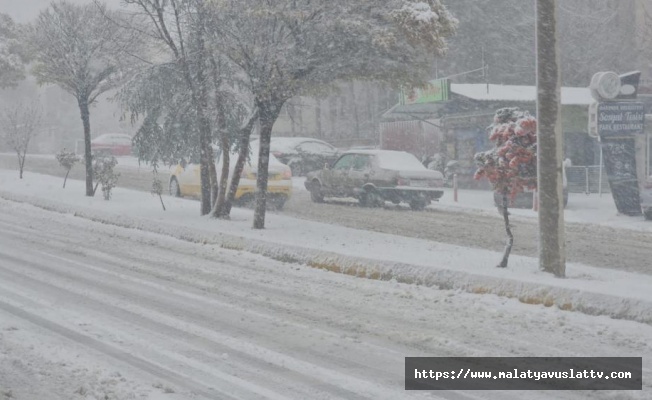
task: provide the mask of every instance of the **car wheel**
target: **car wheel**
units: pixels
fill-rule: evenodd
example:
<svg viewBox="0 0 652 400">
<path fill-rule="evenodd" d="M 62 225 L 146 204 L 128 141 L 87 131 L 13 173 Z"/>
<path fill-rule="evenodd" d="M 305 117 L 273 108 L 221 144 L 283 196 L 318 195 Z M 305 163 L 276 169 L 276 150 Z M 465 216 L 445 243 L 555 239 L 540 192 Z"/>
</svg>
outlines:
<svg viewBox="0 0 652 400">
<path fill-rule="evenodd" d="M 423 199 L 415 198 L 417 199 L 412 199 L 409 203 L 411 209 L 415 211 L 421 211 L 425 209 L 426 205 L 426 201 Z"/>
<path fill-rule="evenodd" d="M 288 165 L 290 167 L 292 174 L 292 176 L 303 176 L 304 174 L 304 169 L 300 162 L 293 162 Z"/>
<path fill-rule="evenodd" d="M 324 196 L 321 190 L 321 184 L 317 180 L 313 181 L 310 187 L 310 192 L 311 200 L 316 203 L 322 203 L 324 199 Z"/>
<path fill-rule="evenodd" d="M 287 199 L 285 196 L 276 196 L 269 200 L 273 210 L 280 211 L 283 209 Z"/>
<path fill-rule="evenodd" d="M 362 207 L 380 207 L 384 205 L 384 201 L 378 192 L 374 189 L 365 189 L 363 193 L 360 194 L 359 200 Z"/>
<path fill-rule="evenodd" d="M 652 220 L 652 207 L 645 209 L 643 211 L 644 216 L 646 220 Z"/>
<path fill-rule="evenodd" d="M 174 197 L 181 197 L 181 194 L 179 185 L 177 179 L 174 177 L 172 177 L 169 184 L 169 194 Z"/>
</svg>

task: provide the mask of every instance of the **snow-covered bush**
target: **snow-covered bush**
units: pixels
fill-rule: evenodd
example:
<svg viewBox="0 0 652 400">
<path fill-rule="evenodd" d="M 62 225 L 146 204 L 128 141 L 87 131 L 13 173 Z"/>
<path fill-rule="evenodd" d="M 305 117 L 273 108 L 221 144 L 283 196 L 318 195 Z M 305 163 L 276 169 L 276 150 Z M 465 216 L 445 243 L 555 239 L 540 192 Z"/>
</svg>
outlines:
<svg viewBox="0 0 652 400">
<path fill-rule="evenodd" d="M 508 241 L 506 246 L 504 255 L 499 267 L 506 267 L 513 242 L 513 236 L 510 228 L 508 208 L 509 201 L 526 188 L 536 189 L 537 183 L 537 138 L 536 134 L 537 128 L 536 119 L 526 111 L 522 111 L 517 108 L 504 108 L 496 111 L 493 124 L 488 127 L 489 139 L 494 143 L 494 147 L 488 151 L 477 153 L 474 158 L 478 169 L 475 174 L 475 179 L 487 178 L 492 184 L 495 191 L 502 197 L 502 209 Z"/>
<path fill-rule="evenodd" d="M 163 189 L 163 185 L 161 180 L 159 179 L 156 167 L 154 167 L 153 170 L 153 177 L 151 189 L 151 193 L 159 197 L 162 207 L 165 212 L 166 209 L 162 197 Z"/>
<path fill-rule="evenodd" d="M 505 194 L 512 198 L 527 188 L 536 189 L 537 162 L 536 157 L 537 148 L 536 125 L 536 119 L 526 111 L 521 111 L 517 108 L 505 108 L 497 111 L 494 118 L 494 123 L 488 128 L 490 141 L 494 142 L 494 147 L 490 150 L 476 154 L 475 159 L 478 169 L 475 175 L 475 179 L 487 178 L 492 184 L 495 191 L 501 194 Z"/>
<path fill-rule="evenodd" d="M 94 178 L 96 179 L 97 183 L 95 187 L 94 194 L 98 184 L 101 184 L 104 197 L 105 200 L 110 200 L 112 190 L 116 185 L 120 174 L 115 172 L 114 168 L 118 163 L 117 159 L 113 156 L 93 155 L 93 168 Z"/>
<path fill-rule="evenodd" d="M 75 164 L 80 161 L 80 157 L 73 152 L 66 151 L 65 147 L 55 156 L 60 166 L 66 170 L 66 174 L 64 178 L 63 188 L 65 188 L 66 182 L 70 171 Z"/>
</svg>

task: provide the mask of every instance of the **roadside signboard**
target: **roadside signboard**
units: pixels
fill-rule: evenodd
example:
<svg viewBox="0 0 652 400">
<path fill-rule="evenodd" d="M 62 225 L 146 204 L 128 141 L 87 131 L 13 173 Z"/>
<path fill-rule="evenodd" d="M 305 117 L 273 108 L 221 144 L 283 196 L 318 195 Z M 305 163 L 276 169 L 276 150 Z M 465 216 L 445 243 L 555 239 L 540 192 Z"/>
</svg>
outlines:
<svg viewBox="0 0 652 400">
<path fill-rule="evenodd" d="M 403 89 L 400 94 L 399 103 L 402 105 L 429 103 L 444 101 L 448 101 L 450 94 L 450 84 L 448 79 L 437 79 L 429 82 L 425 87 L 419 88 Z"/>
<path fill-rule="evenodd" d="M 596 115 L 597 131 L 601 145 L 604 163 L 612 193 L 618 212 L 622 214 L 635 216 L 641 214 L 640 199 L 636 166 L 636 160 L 635 137 L 644 133 L 645 107 L 643 103 L 625 101 L 615 102 L 598 102 Z"/>
<path fill-rule="evenodd" d="M 641 215 L 640 195 L 637 175 L 636 160 L 636 149 L 634 136 L 627 138 L 617 138 L 601 137 L 601 146 L 603 155 L 604 165 L 606 170 L 612 194 L 618 212 L 625 215 L 636 216 Z"/>
<path fill-rule="evenodd" d="M 612 138 L 617 137 L 629 137 L 644 133 L 645 107 L 643 103 L 637 102 L 600 102 L 597 107 L 597 131 L 601 139 L 608 137 Z"/>
</svg>

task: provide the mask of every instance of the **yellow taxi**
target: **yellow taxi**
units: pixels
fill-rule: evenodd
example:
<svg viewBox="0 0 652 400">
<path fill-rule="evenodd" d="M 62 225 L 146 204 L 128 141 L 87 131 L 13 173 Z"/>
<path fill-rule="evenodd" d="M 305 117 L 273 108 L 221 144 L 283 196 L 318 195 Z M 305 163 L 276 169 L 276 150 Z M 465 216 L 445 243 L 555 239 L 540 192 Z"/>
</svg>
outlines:
<svg viewBox="0 0 652 400">
<path fill-rule="evenodd" d="M 274 155 L 270 154 L 268 173 L 267 201 L 270 207 L 281 210 L 292 193 L 292 176 L 290 167 L 281 163 Z M 200 197 L 200 166 L 198 162 L 187 162 L 183 160 L 173 169 L 169 182 L 169 194 L 177 197 Z M 250 155 L 244 167 L 235 197 L 236 204 L 248 205 L 253 202 L 256 190 L 257 170 L 258 153 L 255 149 Z M 231 153 L 230 159 L 229 184 L 232 177 L 238 153 Z M 222 170 L 221 152 L 215 151 L 217 156 L 215 160 L 218 180 Z"/>
</svg>

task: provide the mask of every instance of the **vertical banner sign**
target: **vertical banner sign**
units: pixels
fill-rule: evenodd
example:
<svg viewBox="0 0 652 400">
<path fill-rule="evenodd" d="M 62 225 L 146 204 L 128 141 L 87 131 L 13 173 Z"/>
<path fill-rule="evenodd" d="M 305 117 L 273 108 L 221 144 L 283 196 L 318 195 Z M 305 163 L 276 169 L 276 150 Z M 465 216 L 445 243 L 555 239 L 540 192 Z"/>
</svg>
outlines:
<svg viewBox="0 0 652 400">
<path fill-rule="evenodd" d="M 605 139 L 601 139 L 604 163 L 612 193 L 618 212 L 625 215 L 636 216 L 641 214 L 640 196 L 637 175 L 635 155 L 635 139 L 633 138 Z"/>
<path fill-rule="evenodd" d="M 602 148 L 604 163 L 612 193 L 618 212 L 625 215 L 636 216 L 641 214 L 640 197 L 636 165 L 636 159 L 635 136 L 644 133 L 645 109 L 643 103 L 631 102 L 606 102 L 598 104 L 597 117 L 598 131 Z"/>
</svg>

